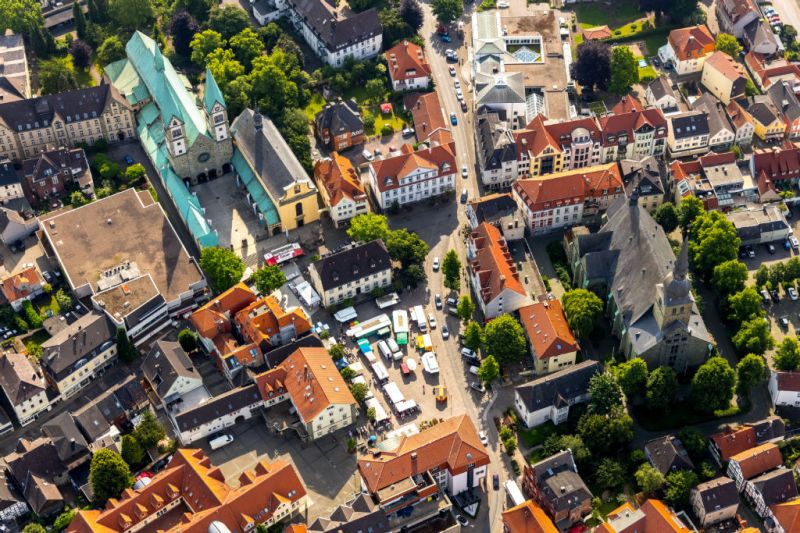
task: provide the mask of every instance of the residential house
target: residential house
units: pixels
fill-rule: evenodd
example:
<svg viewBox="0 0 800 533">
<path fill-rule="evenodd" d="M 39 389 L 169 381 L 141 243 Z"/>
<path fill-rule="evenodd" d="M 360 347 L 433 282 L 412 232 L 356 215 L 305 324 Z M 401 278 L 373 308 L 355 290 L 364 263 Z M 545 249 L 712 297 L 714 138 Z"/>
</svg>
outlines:
<svg viewBox="0 0 800 533">
<path fill-rule="evenodd" d="M 780 112 L 786 125 L 786 133 L 787 137 L 796 139 L 800 134 L 800 102 L 791 84 L 787 81 L 781 81 L 783 82 L 773 83 L 766 91 L 771 100 L 774 105 Z"/>
<path fill-rule="evenodd" d="M 45 380 L 31 362 L 25 355 L 12 352 L 0 356 L 0 388 L 3 394 L 0 398 L 3 407 L 7 413 L 11 414 L 19 425 L 24 426 L 36 420 L 40 414 L 51 409 L 51 405 L 47 395 L 47 386 Z"/>
<path fill-rule="evenodd" d="M 751 22 L 744 27 L 743 40 L 750 52 L 767 56 L 772 56 L 783 50 L 784 47 L 780 39 L 772 30 L 769 24 L 764 19 L 759 19 Z"/>
<path fill-rule="evenodd" d="M 41 226 L 40 239 L 46 254 L 58 262 L 67 285 L 78 299 L 90 299 L 95 310 L 106 314 L 115 328 L 124 328 L 134 345 L 140 345 L 171 324 L 173 317 L 186 315 L 207 297 L 205 277 L 180 240 L 161 207 L 146 191 L 128 189 L 73 210 L 63 210 L 40 217 Z"/>
<path fill-rule="evenodd" d="M 736 482 L 737 488 L 740 492 L 744 490 L 745 482 L 782 465 L 783 461 L 780 450 L 777 445 L 771 443 L 767 443 L 746 450 L 730 457 L 728 464 L 727 471 L 728 476 Z"/>
<path fill-rule="evenodd" d="M 455 144 L 451 142 L 447 144 L 437 144 L 414 151 L 410 144 L 403 144 L 400 148 L 400 154 L 371 162 L 369 166 L 369 182 L 378 204 L 382 209 L 414 203 L 455 191 L 455 181 L 458 170 L 455 154 Z"/>
<path fill-rule="evenodd" d="M 467 243 L 468 276 L 479 306 L 486 320 L 490 320 L 502 314 L 511 313 L 532 302 L 520 280 L 520 276 L 505 240 L 496 226 L 483 222 L 471 234 Z"/>
<path fill-rule="evenodd" d="M 502 512 L 503 529 L 503 533 L 557 533 L 558 531 L 552 521 L 547 515 L 541 507 L 531 500 L 528 500 L 521 504 L 510 508 Z"/>
<path fill-rule="evenodd" d="M 57 449 L 47 437 L 40 437 L 32 441 L 22 438 L 17 443 L 15 451 L 7 455 L 3 458 L 6 474 L 27 503 L 33 513 L 39 516 L 51 517 L 61 512 L 65 503 L 65 491 L 69 486 L 68 470 L 59 458 Z"/>
<path fill-rule="evenodd" d="M 798 491 L 792 470 L 782 466 L 751 479 L 745 483 L 743 494 L 758 516 L 768 521 L 773 518 L 771 508 L 772 506 L 792 500 L 798 497 Z"/>
<path fill-rule="evenodd" d="M 598 362 L 587 360 L 542 377 L 530 381 L 515 388 L 515 407 L 524 425 L 529 428 L 538 426 L 549 420 L 557 425 L 567 420 L 570 406 L 588 401 L 590 397 L 588 389 L 589 380 L 596 374 L 602 372 L 602 367 Z"/>
<path fill-rule="evenodd" d="M 494 193 L 468 202 L 466 209 L 466 216 L 473 231 L 481 224 L 485 222 L 497 226 L 500 230 L 503 237 L 508 241 L 518 240 L 524 238 L 524 225 L 521 220 L 517 205 L 511 193 Z"/>
<path fill-rule="evenodd" d="M 32 301 L 44 292 L 43 287 L 45 282 L 34 265 L 22 271 L 2 280 L 2 291 L 7 301 L 15 311 L 20 312 L 25 301 Z"/>
<path fill-rule="evenodd" d="M 759 185 L 759 189 L 775 191 L 777 185 L 788 186 L 796 186 L 800 181 L 800 147 L 786 141 L 780 148 L 776 147 L 755 150 L 750 160 L 750 173 Z"/>
<path fill-rule="evenodd" d="M 649 107 L 656 107 L 660 109 L 665 113 L 673 112 L 678 110 L 677 99 L 673 90 L 669 79 L 665 76 L 658 76 L 656 79 L 649 83 L 646 90 L 645 97 L 646 102 Z"/>
<path fill-rule="evenodd" d="M 530 466 L 525 465 L 523 475 L 523 491 L 542 508 L 560 531 L 567 531 L 591 512 L 591 503 L 592 495 L 580 476 L 571 451 L 565 450 Z"/>
<path fill-rule="evenodd" d="M 30 509 L 22 496 L 12 482 L 9 475 L 5 471 L 0 471 L 0 523 L 10 528 L 9 526 L 15 526 L 22 521 L 21 519 L 30 513 Z"/>
<path fill-rule="evenodd" d="M 605 521 L 598 526 L 594 533 L 630 533 L 636 531 L 666 533 L 690 533 L 696 531 L 688 516 L 683 512 L 677 513 L 660 500 L 650 499 L 645 501 L 639 508 L 634 508 L 630 501 L 609 513 Z"/>
<path fill-rule="evenodd" d="M 649 156 L 639 161 L 624 159 L 619 162 L 620 171 L 625 188 L 625 193 L 629 197 L 635 193 L 638 198 L 638 203 L 652 215 L 665 199 L 665 188 L 662 176 L 662 164 L 653 157 Z"/>
<path fill-rule="evenodd" d="M 388 72 L 393 91 L 418 90 L 426 90 L 431 82 L 431 69 L 425 57 L 423 49 L 418 45 L 407 40 L 403 40 L 385 52 L 386 59 L 388 66 Z"/>
<path fill-rule="evenodd" d="M 800 372 L 790 372 L 772 371 L 770 375 L 768 386 L 773 406 L 776 408 L 784 406 L 795 407 L 800 406 Z"/>
<path fill-rule="evenodd" d="M 53 146 L 76 146 L 80 144 L 92 145 L 101 139 L 111 143 L 136 137 L 136 126 L 132 107 L 112 85 L 102 84 L 97 86 L 15 101 L 0 103 L 0 157 L 17 160 L 35 157 L 42 151 Z"/>
<path fill-rule="evenodd" d="M 72 416 L 69 412 L 63 412 L 43 425 L 41 429 L 42 435 L 50 440 L 55 447 L 59 458 L 66 468 L 70 471 L 88 461 L 91 457 L 90 446 L 81 432 Z"/>
<path fill-rule="evenodd" d="M 646 442 L 644 448 L 644 453 L 651 465 L 665 476 L 671 473 L 681 470 L 694 470 L 694 465 L 682 443 L 679 439 L 672 435 L 667 435 Z"/>
<path fill-rule="evenodd" d="M 783 58 L 767 58 L 766 56 L 749 51 L 744 58 L 744 62 L 748 69 L 755 83 L 762 91 L 766 91 L 773 83 L 785 81 L 789 82 L 796 93 L 800 88 L 800 65 L 789 61 Z"/>
<path fill-rule="evenodd" d="M 202 377 L 179 343 L 160 339 L 154 343 L 141 365 L 142 374 L 149 388 L 165 409 L 169 409 L 170 405 L 176 402 L 182 402 L 184 396 L 198 388 L 203 387 Z"/>
<path fill-rule="evenodd" d="M 271 120 L 248 108 L 241 112 L 231 126 L 236 144 L 232 160 L 233 166 L 240 180 L 246 183 L 257 183 L 261 189 L 247 187 L 254 199 L 253 191 L 267 192 L 267 197 L 262 199 L 263 205 L 257 201 L 260 213 L 259 224 L 264 224 L 271 234 L 289 231 L 320 219 L 316 186 Z"/>
<path fill-rule="evenodd" d="M 750 145 L 755 131 L 755 121 L 751 115 L 746 111 L 733 99 L 725 108 L 728 119 L 735 132 L 735 144 L 741 147 L 746 147 Z"/>
<path fill-rule="evenodd" d="M 350 160 L 333 150 L 330 156 L 316 161 L 314 168 L 314 176 L 324 204 L 328 207 L 328 213 L 336 227 L 340 227 L 356 216 L 370 212 L 370 208 L 365 189 L 360 180 L 360 174 L 353 166 Z"/>
<path fill-rule="evenodd" d="M 695 100 L 693 104 L 693 109 L 697 111 L 706 113 L 706 117 L 708 125 L 708 148 L 711 150 L 720 151 L 729 150 L 735 141 L 736 135 L 736 131 L 729 121 L 726 114 L 724 106 L 709 94 L 705 94 Z"/>
<path fill-rule="evenodd" d="M 373 289 L 381 289 L 390 285 L 392 281 L 391 259 L 383 241 L 377 240 L 366 243 L 354 244 L 344 249 L 328 254 L 309 266 L 309 276 L 312 284 L 322 298 L 323 306 L 328 307 L 349 299 L 355 299 L 363 295 L 369 295 Z"/>
<path fill-rule="evenodd" d="M 383 29 L 379 20 L 377 8 L 370 8 L 359 13 L 350 13 L 346 17 L 341 6 L 321 0 L 285 0 L 290 19 L 294 28 L 303 38 L 311 49 L 323 62 L 335 68 L 342 67 L 348 57 L 358 61 L 373 58 L 381 52 Z"/>
<path fill-rule="evenodd" d="M 633 159 L 638 160 L 650 156 L 662 156 L 666 152 L 668 132 L 668 125 L 663 113 L 659 108 L 654 108 L 643 109 L 640 103 L 628 94 L 623 100 L 613 107 L 611 113 L 601 116 L 598 120 L 601 131 L 602 153 L 600 162 L 610 162 L 621 159 Z"/>
<path fill-rule="evenodd" d="M 129 421 L 124 408 L 117 398 L 113 391 L 105 391 L 101 395 L 72 413 L 74 419 L 81 432 L 89 443 L 94 443 L 107 438 L 118 439 L 121 434 L 120 428 L 124 428 L 124 424 Z"/>
<path fill-rule="evenodd" d="M 703 201 L 706 210 L 716 210 L 729 211 L 735 206 L 759 201 L 759 191 L 746 168 L 740 165 L 735 154 L 731 152 L 717 154 L 713 153 L 686 162 L 674 161 L 670 163 L 670 175 L 674 185 L 675 194 L 674 203 L 678 206 L 684 197 L 693 196 Z"/>
<path fill-rule="evenodd" d="M 574 274 L 574 286 L 585 288 L 604 286 L 610 295 L 607 312 L 611 322 L 611 332 L 619 341 L 618 352 L 629 358 L 642 357 L 650 368 L 667 365 L 679 372 L 701 365 L 705 360 L 713 343 L 691 293 L 691 282 L 688 276 L 688 246 L 685 241 L 676 259 L 663 230 L 645 209 L 640 206 L 634 195 L 631 199 L 619 201 L 608 210 L 607 221 L 597 233 L 589 234 L 582 229 L 566 234 L 567 252 Z"/>
<path fill-rule="evenodd" d="M 368 493 L 360 492 L 351 500 L 339 505 L 328 517 L 318 517 L 311 523 L 307 525 L 302 523 L 288 525 L 283 533 L 335 533 L 347 531 L 371 531 L 375 533 L 388 533 L 392 528 L 385 512 L 376 504 Z M 414 513 L 412 520 L 418 518 Z M 397 526 L 397 520 L 393 525 Z"/>
<path fill-rule="evenodd" d="M 534 364 L 534 370 L 537 375 L 549 374 L 575 364 L 579 347 L 578 343 L 568 325 L 562 306 L 558 300 L 538 302 L 518 309 L 520 320 L 531 348 Z"/>
<path fill-rule="evenodd" d="M 690 111 L 671 115 L 668 119 L 669 129 L 668 144 L 670 156 L 674 158 L 703 154 L 709 150 L 709 137 L 710 131 L 709 127 L 708 114 L 703 111 Z"/>
<path fill-rule="evenodd" d="M 171 420 L 174 426 L 178 440 L 184 445 L 188 445 L 260 414 L 263 403 L 257 385 L 251 384 L 241 387 L 237 387 L 210 398 L 202 402 L 171 413 Z"/>
<path fill-rule="evenodd" d="M 746 83 L 748 79 L 744 71 L 744 67 L 726 53 L 721 51 L 715 51 L 705 60 L 702 71 L 701 84 L 719 100 L 726 105 L 735 99 L 744 96 Z"/>
<path fill-rule="evenodd" d="M 678 75 L 683 75 L 701 72 L 705 59 L 713 53 L 715 48 L 715 40 L 707 26 L 703 25 L 675 29 L 670 32 L 667 40 L 667 44 L 658 49 L 658 55 L 663 63 L 673 66 Z"/>
<path fill-rule="evenodd" d="M 87 158 L 82 148 L 69 149 L 60 148 L 55 150 L 43 151 L 35 157 L 25 160 L 22 165 L 22 170 L 24 178 L 22 185 L 27 200 L 32 206 L 47 205 L 60 205 L 59 201 L 65 198 L 68 193 L 68 187 L 76 185 L 87 198 L 94 198 L 94 187 L 92 175 Z"/>
<path fill-rule="evenodd" d="M 151 482 L 138 489 L 126 489 L 120 499 L 111 499 L 103 509 L 79 510 L 66 530 L 70 533 L 90 533 L 100 530 L 116 533 L 128 531 L 172 530 L 225 532 L 253 530 L 258 523 L 268 527 L 304 512 L 307 506 L 307 492 L 300 477 L 292 464 L 281 460 L 269 461 L 262 459 L 257 462 L 254 469 L 242 472 L 238 479 L 238 484 L 231 484 L 202 450 L 181 448 L 174 453 L 166 468 L 151 478 Z"/>
<path fill-rule="evenodd" d="M 314 122 L 316 135 L 324 147 L 336 151 L 343 151 L 349 148 L 363 143 L 365 139 L 364 125 L 358 105 L 354 99 L 338 100 L 326 104 L 321 111 L 316 114 Z"/>
<path fill-rule="evenodd" d="M 691 490 L 691 501 L 692 507 L 701 527 L 705 528 L 726 520 L 735 519 L 739 503 L 739 495 L 734 481 L 729 478 L 723 476 L 698 485 Z"/>
<path fill-rule="evenodd" d="M 0 63 L 2 67 L 0 71 L 0 102 L 12 102 L 32 98 L 31 86 L 29 78 L 28 65 L 23 35 L 15 34 L 8 28 L 0 38 Z"/>
<path fill-rule="evenodd" d="M 480 441 L 477 429 L 468 415 L 458 415 L 413 434 L 401 434 L 395 439 L 385 441 L 381 447 L 372 449 L 356 458 L 362 485 L 391 522 L 408 514 L 407 508 L 411 507 L 416 515 L 427 518 L 438 513 L 439 501 L 447 500 L 445 493 L 454 496 L 480 487 L 482 481 L 486 476 L 490 458 Z M 430 500 L 436 505 L 425 505 Z"/>
<path fill-rule="evenodd" d="M 768 95 L 757 95 L 752 97 L 742 98 L 735 101 L 743 111 L 749 114 L 753 122 L 754 128 L 754 135 L 763 141 L 772 141 L 782 139 L 786 130 L 786 125 L 779 110 L 773 103 Z"/>
<path fill-rule="evenodd" d="M 592 167 L 562 172 L 515 182 L 512 191 L 522 213 L 522 217 L 528 230 L 534 234 L 542 234 L 577 225 L 598 218 L 617 199 L 625 196 L 624 183 L 616 161 Z"/>
<path fill-rule="evenodd" d="M 740 239 L 742 245 L 754 245 L 785 241 L 791 233 L 791 229 L 778 205 L 772 204 L 759 207 L 748 208 L 737 210 L 727 214 L 728 220 L 733 224 Z"/>
<path fill-rule="evenodd" d="M 285 419 L 274 405 L 288 399 L 301 423 L 292 425 L 304 441 L 317 439 L 353 424 L 357 416 L 357 404 L 335 365 L 331 364 L 331 359 L 326 349 L 315 347 L 301 347 L 274 368 L 255 377 L 255 382 L 267 411 L 268 427 L 277 428 Z"/>
<path fill-rule="evenodd" d="M 800 529 L 800 499 L 794 499 L 771 506 L 771 510 L 773 519 L 771 524 L 770 533 L 789 533 Z"/>
<path fill-rule="evenodd" d="M 738 39 L 742 39 L 744 35 L 744 28 L 751 22 L 760 18 L 760 11 L 754 0 L 721 0 L 715 7 L 716 17 L 721 31 L 732 35 Z"/>
<path fill-rule="evenodd" d="M 489 189 L 507 189 L 518 177 L 517 147 L 514 135 L 507 122 L 501 119 L 498 113 L 481 109 L 476 116 L 475 140 L 481 181 Z"/>
<path fill-rule="evenodd" d="M 516 144 L 518 178 L 539 177 L 547 174 L 596 166 L 602 162 L 603 147 L 600 128 L 594 119 L 584 118 L 561 122 L 547 120 L 543 115 L 537 115 L 525 128 L 514 132 Z"/>
<path fill-rule="evenodd" d="M 411 113 L 417 141 L 422 143 L 446 145 L 453 141 L 452 135 L 449 129 L 451 125 L 444 117 L 442 105 L 436 91 L 427 93 L 413 93 L 406 95 L 403 99 L 403 107 Z"/>
<path fill-rule="evenodd" d="M 6 205 L 15 200 L 25 198 L 22 186 L 22 178 L 15 168 L 13 163 L 5 159 L 0 161 L 0 204 Z"/>
<path fill-rule="evenodd" d="M 764 443 L 757 440 L 755 428 L 749 424 L 735 429 L 728 426 L 721 432 L 710 436 L 709 441 L 709 449 L 716 462 L 721 466 L 733 456 L 755 447 L 756 446 Z"/>
<path fill-rule="evenodd" d="M 117 355 L 116 332 L 107 316 L 96 311 L 90 311 L 56 333 L 42 344 L 42 355 L 39 360 L 40 366 L 49 385 L 59 393 L 59 399 L 64 400 L 71 397 L 116 363 Z"/>
</svg>

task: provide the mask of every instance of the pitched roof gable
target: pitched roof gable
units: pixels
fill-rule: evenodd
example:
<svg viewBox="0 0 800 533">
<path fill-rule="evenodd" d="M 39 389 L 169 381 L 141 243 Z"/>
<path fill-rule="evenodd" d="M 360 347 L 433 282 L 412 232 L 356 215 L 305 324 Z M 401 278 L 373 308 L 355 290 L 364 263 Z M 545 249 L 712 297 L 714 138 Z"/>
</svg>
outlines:
<svg viewBox="0 0 800 533">
<path fill-rule="evenodd" d="M 508 250 L 507 243 L 498 230 L 494 225 L 484 222 L 473 232 L 471 238 L 476 250 L 475 258 L 470 262 L 470 269 L 478 276 L 480 283 L 480 296 L 487 304 L 507 289 L 527 297 L 527 293 L 519 279 L 519 275 L 514 262 Z"/>
</svg>

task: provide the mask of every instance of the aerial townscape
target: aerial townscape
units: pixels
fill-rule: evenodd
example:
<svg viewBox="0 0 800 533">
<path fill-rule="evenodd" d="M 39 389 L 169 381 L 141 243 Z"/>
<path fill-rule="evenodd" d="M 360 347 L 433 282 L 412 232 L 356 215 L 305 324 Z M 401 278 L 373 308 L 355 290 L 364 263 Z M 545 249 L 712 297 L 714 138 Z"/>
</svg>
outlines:
<svg viewBox="0 0 800 533">
<path fill-rule="evenodd" d="M 800 2 L 785 0 L 0 0 L 0 533 L 793 533 L 800 530 Z"/>
</svg>

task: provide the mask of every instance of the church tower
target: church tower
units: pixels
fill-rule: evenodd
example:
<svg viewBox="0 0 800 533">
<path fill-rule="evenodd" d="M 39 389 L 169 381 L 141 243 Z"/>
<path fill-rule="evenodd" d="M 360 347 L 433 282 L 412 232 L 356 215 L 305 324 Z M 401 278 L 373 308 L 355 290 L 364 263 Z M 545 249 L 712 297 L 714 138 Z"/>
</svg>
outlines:
<svg viewBox="0 0 800 533">
<path fill-rule="evenodd" d="M 672 272 L 668 273 L 663 282 L 657 286 L 656 295 L 656 302 L 653 310 L 655 318 L 661 330 L 663 330 L 674 322 L 681 322 L 688 325 L 692 311 L 694 302 L 691 292 L 691 283 L 688 277 L 689 264 L 688 255 L 688 241 L 684 239 L 679 255 L 676 261 Z"/>
<path fill-rule="evenodd" d="M 207 67 L 205 77 L 205 88 L 203 97 L 204 109 L 209 131 L 215 141 L 221 142 L 230 138 L 227 110 L 223 96 L 219 88 L 211 71 Z"/>
</svg>

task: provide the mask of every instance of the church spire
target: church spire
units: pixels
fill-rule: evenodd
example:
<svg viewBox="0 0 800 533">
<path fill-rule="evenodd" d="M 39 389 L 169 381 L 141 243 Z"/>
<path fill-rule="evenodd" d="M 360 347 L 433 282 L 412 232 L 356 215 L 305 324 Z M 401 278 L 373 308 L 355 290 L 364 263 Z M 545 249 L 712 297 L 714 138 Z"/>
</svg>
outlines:
<svg viewBox="0 0 800 533">
<path fill-rule="evenodd" d="M 688 252 L 688 241 L 685 237 L 678 257 L 676 260 L 672 271 L 667 274 L 663 283 L 668 300 L 673 303 L 680 302 L 690 298 L 691 285 L 688 276 L 689 267 Z"/>
<path fill-rule="evenodd" d="M 680 280 L 685 280 L 687 277 L 689 268 L 688 247 L 688 238 L 684 237 L 679 255 L 674 266 L 673 279 Z"/>
</svg>

